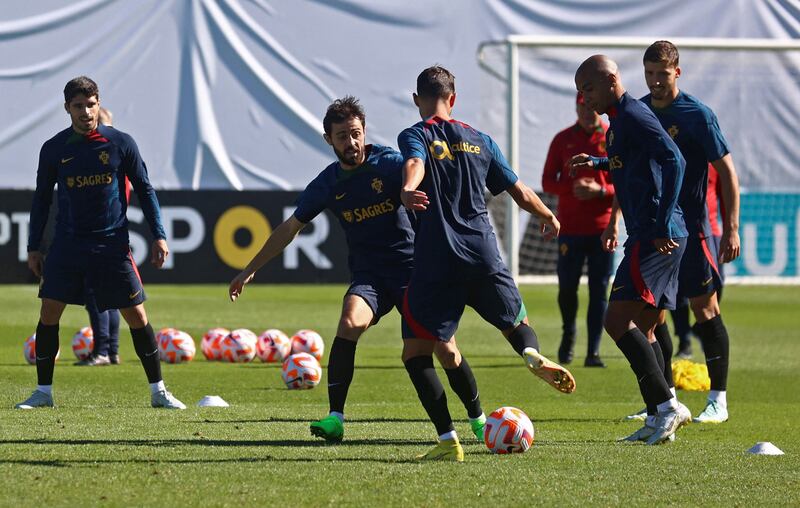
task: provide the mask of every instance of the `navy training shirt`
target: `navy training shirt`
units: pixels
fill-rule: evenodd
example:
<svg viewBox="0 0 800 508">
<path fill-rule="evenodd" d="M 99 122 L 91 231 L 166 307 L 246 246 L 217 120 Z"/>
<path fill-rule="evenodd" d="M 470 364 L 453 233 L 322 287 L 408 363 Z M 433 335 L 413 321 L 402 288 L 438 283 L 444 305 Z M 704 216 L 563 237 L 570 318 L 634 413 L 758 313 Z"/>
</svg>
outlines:
<svg viewBox="0 0 800 508">
<path fill-rule="evenodd" d="M 39 251 L 52 199 L 54 185 L 58 185 L 58 208 L 55 231 L 56 238 L 79 239 L 83 241 L 104 240 L 115 236 L 124 242 L 128 241 L 127 218 L 126 175 L 137 195 L 154 239 L 165 238 L 156 194 L 149 181 L 146 167 L 131 136 L 112 127 L 99 125 L 97 129 L 85 135 L 77 133 L 70 127 L 60 132 L 44 143 L 40 151 L 36 188 L 31 209 L 28 251 Z"/>
<path fill-rule="evenodd" d="M 413 262 L 414 234 L 407 210 L 401 205 L 402 170 L 403 160 L 398 152 L 389 147 L 375 144 L 365 146 L 366 156 L 364 163 L 353 170 L 344 170 L 338 161 L 329 165 L 310 183 L 297 199 L 294 215 L 300 222 L 309 223 L 326 208 L 336 216 L 344 231 L 349 249 L 348 262 L 351 272 L 364 271 L 375 271 L 383 274 L 411 269 Z"/>
<path fill-rule="evenodd" d="M 678 147 L 661 125 L 655 115 L 645 104 L 625 93 L 608 113 L 610 125 L 606 134 L 607 158 L 592 157 L 597 169 L 610 170 L 617 198 L 623 215 L 628 236 L 632 241 L 662 238 L 685 238 L 687 233 L 678 199 L 685 169 L 685 162 Z"/>
<path fill-rule="evenodd" d="M 409 127 L 399 134 L 398 143 L 404 160 L 419 158 L 425 162 L 425 175 L 418 189 L 428 194 L 430 204 L 425 211 L 417 212 L 419 223 L 415 248 L 415 273 L 427 278 L 437 279 L 449 277 L 463 269 L 471 273 L 495 274 L 504 267 L 497 245 L 497 241 L 488 216 L 484 192 L 485 187 L 495 196 L 513 186 L 518 179 L 494 141 L 487 135 L 461 122 L 434 117 Z"/>
<path fill-rule="evenodd" d="M 687 230 L 690 235 L 712 236 L 706 203 L 708 175 L 708 163 L 719 160 L 729 153 L 729 148 L 719 126 L 717 118 L 711 109 L 691 95 L 680 92 L 674 101 L 665 108 L 653 107 L 650 93 L 641 99 L 653 111 L 665 130 L 673 139 L 679 148 L 686 162 L 686 170 L 679 198 L 679 204 L 683 212 Z"/>
</svg>

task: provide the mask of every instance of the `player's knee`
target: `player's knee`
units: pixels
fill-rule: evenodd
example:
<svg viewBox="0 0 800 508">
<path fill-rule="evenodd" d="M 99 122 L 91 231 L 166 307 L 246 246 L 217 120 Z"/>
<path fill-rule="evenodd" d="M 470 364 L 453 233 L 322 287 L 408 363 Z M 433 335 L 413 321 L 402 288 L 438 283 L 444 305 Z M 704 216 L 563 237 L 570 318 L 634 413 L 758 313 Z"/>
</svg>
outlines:
<svg viewBox="0 0 800 508">
<path fill-rule="evenodd" d="M 143 305 L 140 304 L 135 306 L 122 309 L 119 309 L 122 316 L 130 328 L 135 329 L 139 329 L 145 327 L 148 323 L 147 316 Z"/>
<path fill-rule="evenodd" d="M 695 317 L 696 321 L 700 322 L 704 322 L 714 318 L 715 317 L 720 314 L 719 306 L 716 298 L 714 294 L 709 295 L 704 295 L 690 300 L 690 307 Z"/>
<path fill-rule="evenodd" d="M 47 299 L 42 299 L 40 313 L 40 320 L 42 324 L 50 326 L 58 324 L 61 316 L 65 307 L 65 305 L 58 301 Z"/>
<path fill-rule="evenodd" d="M 434 351 L 442 367 L 446 369 L 453 369 L 458 367 L 461 362 L 461 355 L 458 349 L 454 347 L 446 347 L 447 345 L 443 343 L 438 344 Z"/>
<path fill-rule="evenodd" d="M 366 331 L 369 326 L 369 323 L 357 319 L 353 316 L 346 315 L 341 317 L 340 321 L 337 328 L 337 335 L 344 338 L 355 341 Z"/>
</svg>

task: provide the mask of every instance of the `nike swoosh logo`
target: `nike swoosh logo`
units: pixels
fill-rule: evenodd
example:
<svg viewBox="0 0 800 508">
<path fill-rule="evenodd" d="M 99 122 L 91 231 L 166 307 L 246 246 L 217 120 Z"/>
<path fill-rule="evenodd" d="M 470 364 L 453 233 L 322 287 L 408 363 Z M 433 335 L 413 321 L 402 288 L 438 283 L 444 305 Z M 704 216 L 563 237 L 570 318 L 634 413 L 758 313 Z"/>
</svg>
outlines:
<svg viewBox="0 0 800 508">
<path fill-rule="evenodd" d="M 625 287 L 624 285 L 622 286 L 620 286 L 612 288 L 611 292 L 615 292 Z"/>
<path fill-rule="evenodd" d="M 133 299 L 140 294 L 141 290 L 139 290 L 129 295 L 129 299 Z"/>
<path fill-rule="evenodd" d="M 46 360 L 50 358 L 49 356 L 47 357 L 42 357 L 36 356 L 36 360 L 38 360 L 42 361 Z"/>
<path fill-rule="evenodd" d="M 713 278 L 714 277 L 712 277 L 702 283 L 703 288 L 704 287 L 708 285 L 712 282 Z"/>
<path fill-rule="evenodd" d="M 343 194 L 337 194 L 335 197 L 336 200 L 340 200 L 345 197 L 346 193 L 341 193 Z"/>
<path fill-rule="evenodd" d="M 68 158 L 63 158 L 61 159 L 61 163 L 64 164 L 74 159 L 74 157 L 70 157 Z"/>
</svg>

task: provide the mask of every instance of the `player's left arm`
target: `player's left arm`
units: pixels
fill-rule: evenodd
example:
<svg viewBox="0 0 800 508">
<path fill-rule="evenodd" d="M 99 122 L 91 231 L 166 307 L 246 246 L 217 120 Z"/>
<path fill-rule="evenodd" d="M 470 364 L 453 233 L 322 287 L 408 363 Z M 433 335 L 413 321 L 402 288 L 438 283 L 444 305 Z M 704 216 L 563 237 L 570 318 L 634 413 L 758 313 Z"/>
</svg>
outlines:
<svg viewBox="0 0 800 508">
<path fill-rule="evenodd" d="M 482 134 L 487 149 L 491 155 L 491 159 L 486 181 L 486 186 L 493 195 L 497 195 L 506 190 L 518 206 L 529 213 L 541 219 L 540 231 L 547 241 L 558 236 L 560 229 L 560 224 L 555 215 L 542 201 L 536 193 L 519 179 L 493 139 L 486 135 Z"/>
<path fill-rule="evenodd" d="M 427 154 L 424 139 L 414 127 L 403 130 L 398 137 L 398 146 L 404 160 L 403 171 L 403 182 L 400 195 L 403 205 L 410 210 L 426 210 L 429 200 L 426 193 L 417 189 L 425 177 L 425 161 Z"/>
<path fill-rule="evenodd" d="M 725 156 L 710 163 L 718 171 L 718 181 L 721 189 L 723 233 L 720 244 L 719 262 L 727 263 L 736 259 L 740 254 L 739 221 L 740 194 L 738 178 L 731 154 L 726 154 Z"/>
<path fill-rule="evenodd" d="M 124 173 L 128 178 L 137 196 L 144 215 L 147 221 L 154 239 L 151 248 L 151 262 L 158 268 L 162 267 L 169 253 L 165 232 L 161 220 L 160 208 L 155 191 L 150 183 L 146 166 L 140 155 L 138 148 L 135 142 L 130 136 L 126 136 L 121 147 L 122 153 L 122 164 Z"/>
</svg>

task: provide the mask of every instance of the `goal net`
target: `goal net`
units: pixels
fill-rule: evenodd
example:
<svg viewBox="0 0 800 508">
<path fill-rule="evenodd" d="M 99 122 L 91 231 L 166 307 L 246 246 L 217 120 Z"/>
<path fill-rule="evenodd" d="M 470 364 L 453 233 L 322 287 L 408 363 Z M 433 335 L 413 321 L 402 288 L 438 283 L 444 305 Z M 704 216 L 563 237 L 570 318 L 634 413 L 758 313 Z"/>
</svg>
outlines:
<svg viewBox="0 0 800 508">
<path fill-rule="evenodd" d="M 742 189 L 740 219 L 741 257 L 725 268 L 732 281 L 794 283 L 800 282 L 800 143 L 796 140 L 800 127 L 800 41 L 749 39 L 670 39 L 680 50 L 680 88 L 714 109 L 731 149 Z M 638 98 L 648 93 L 644 80 L 642 58 L 645 48 L 659 38 L 530 36 L 514 35 L 503 41 L 482 43 L 477 54 L 482 71 L 480 124 L 495 138 L 524 182 L 536 190 L 541 189 L 542 169 L 553 135 L 576 122 L 574 72 L 584 58 L 597 53 L 607 54 L 619 64 L 623 83 L 631 95 Z M 519 281 L 554 280 L 557 250 L 555 242 L 544 243 L 539 237 L 537 221 L 518 211 L 506 194 L 490 202 L 490 210 L 511 269 Z M 548 205 L 557 206 L 555 196 L 541 195 Z"/>
</svg>

